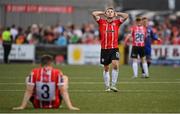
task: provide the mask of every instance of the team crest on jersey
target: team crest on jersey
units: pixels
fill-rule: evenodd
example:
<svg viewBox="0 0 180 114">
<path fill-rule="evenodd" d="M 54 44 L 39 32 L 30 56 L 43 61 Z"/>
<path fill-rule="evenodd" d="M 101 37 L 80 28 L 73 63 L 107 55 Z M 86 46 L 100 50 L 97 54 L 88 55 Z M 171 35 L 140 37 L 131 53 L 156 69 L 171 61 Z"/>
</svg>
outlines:
<svg viewBox="0 0 180 114">
<path fill-rule="evenodd" d="M 117 25 L 115 24 L 117 23 L 112 23 L 113 26 Z"/>
<path fill-rule="evenodd" d="M 108 30 L 105 32 L 116 32 L 113 30 Z"/>
</svg>

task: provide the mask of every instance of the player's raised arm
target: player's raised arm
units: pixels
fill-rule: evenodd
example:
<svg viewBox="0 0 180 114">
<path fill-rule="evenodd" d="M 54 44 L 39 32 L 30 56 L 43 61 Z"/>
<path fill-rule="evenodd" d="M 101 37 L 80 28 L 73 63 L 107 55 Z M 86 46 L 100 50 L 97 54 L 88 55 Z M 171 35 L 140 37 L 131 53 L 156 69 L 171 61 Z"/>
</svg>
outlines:
<svg viewBox="0 0 180 114">
<path fill-rule="evenodd" d="M 98 21 L 100 19 L 100 15 L 104 15 L 104 12 L 102 11 L 93 11 L 92 14 L 95 20 Z"/>
<path fill-rule="evenodd" d="M 128 19 L 129 15 L 126 13 L 119 12 L 115 12 L 116 16 L 119 16 L 123 18 L 125 22 L 126 19 Z"/>
<path fill-rule="evenodd" d="M 162 39 L 158 37 L 158 35 L 156 33 L 155 34 L 151 28 L 150 34 L 152 39 L 155 40 L 162 42 Z"/>
</svg>

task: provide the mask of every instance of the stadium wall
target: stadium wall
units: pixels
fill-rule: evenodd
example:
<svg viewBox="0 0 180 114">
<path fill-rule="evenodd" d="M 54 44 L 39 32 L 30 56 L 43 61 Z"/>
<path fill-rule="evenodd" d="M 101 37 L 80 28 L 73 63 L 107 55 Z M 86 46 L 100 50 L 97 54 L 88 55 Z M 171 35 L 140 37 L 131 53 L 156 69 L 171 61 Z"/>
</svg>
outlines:
<svg viewBox="0 0 180 114">
<path fill-rule="evenodd" d="M 13 44 L 12 49 L 10 53 L 9 59 L 12 61 L 26 61 L 39 62 L 40 58 L 43 54 L 49 54 L 53 56 L 55 60 L 56 63 L 61 63 L 76 64 L 80 65 L 89 64 L 100 64 L 100 45 L 91 45 L 73 44 L 66 46 L 45 45 L 37 45 L 39 46 L 25 44 L 23 45 L 17 45 Z M 165 45 L 161 46 L 157 45 L 153 45 L 152 48 L 152 64 L 157 65 L 173 65 L 175 64 L 180 65 L 180 46 L 178 45 Z M 120 57 L 120 64 L 124 64 L 125 63 L 125 59 L 129 57 L 129 63 L 131 62 L 130 55 L 132 46 L 130 46 L 128 55 L 126 55 L 125 47 L 123 45 L 119 45 Z M 0 46 L 0 61 L 2 61 L 3 57 L 3 49 L 1 45 Z"/>
<path fill-rule="evenodd" d="M 67 23 L 73 23 L 79 25 L 83 23 L 92 22 L 93 20 L 91 15 L 89 14 L 95 9 L 104 9 L 106 5 L 108 0 L 65 0 L 0 0 L 0 19 L 1 25 L 9 26 L 13 24 L 15 24 L 18 26 L 27 27 L 27 26 L 35 23 L 39 24 L 48 25 L 52 25 L 56 24 L 60 22 L 64 25 L 67 25 Z M 7 12 L 4 10 L 6 4 L 27 5 L 41 5 L 60 6 L 72 6 L 74 9 L 72 13 L 72 14 L 51 13 L 37 13 L 15 12 Z"/>
<path fill-rule="evenodd" d="M 19 61 L 33 61 L 34 63 L 35 59 L 35 45 L 23 44 L 25 45 L 17 45 L 13 44 L 12 47 L 9 57 L 10 60 Z M 1 44 L 0 46 L 0 59 L 2 62 L 3 58 L 3 48 Z"/>
<path fill-rule="evenodd" d="M 114 0 L 117 7 L 123 7 L 124 10 L 135 10 L 133 9 L 138 10 L 142 9 L 144 10 L 159 11 L 166 11 L 170 10 L 179 11 L 180 9 L 180 0 Z M 174 6 L 174 10 L 173 8 Z"/>
<path fill-rule="evenodd" d="M 178 45 L 152 45 L 151 57 L 152 61 L 151 61 L 153 65 L 180 65 L 180 46 Z M 129 58 L 129 61 L 127 62 L 131 63 L 132 61 L 131 56 L 130 58 L 132 46 L 129 46 L 129 53 L 127 57 Z"/>
</svg>

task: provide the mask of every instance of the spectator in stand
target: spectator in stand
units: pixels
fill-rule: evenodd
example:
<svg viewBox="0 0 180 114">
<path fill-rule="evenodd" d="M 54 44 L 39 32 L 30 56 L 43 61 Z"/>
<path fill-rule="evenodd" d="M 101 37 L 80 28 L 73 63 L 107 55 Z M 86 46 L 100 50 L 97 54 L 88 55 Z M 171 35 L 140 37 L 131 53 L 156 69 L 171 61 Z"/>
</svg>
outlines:
<svg viewBox="0 0 180 114">
<path fill-rule="evenodd" d="M 31 32 L 28 34 L 27 39 L 30 44 L 38 44 L 42 38 L 42 37 L 40 33 L 39 28 L 37 24 L 33 24 L 31 27 Z"/>
<path fill-rule="evenodd" d="M 26 39 L 26 37 L 24 33 L 22 28 L 20 27 L 18 27 L 18 33 L 15 40 L 16 44 L 23 44 L 27 42 Z"/>
<path fill-rule="evenodd" d="M 95 34 L 94 35 L 95 28 L 93 24 L 86 24 L 85 28 L 84 29 L 84 33 L 82 37 L 82 43 L 91 44 L 95 41 L 94 40 Z"/>
<path fill-rule="evenodd" d="M 18 34 L 18 30 L 17 30 L 15 25 L 13 24 L 11 27 L 10 31 L 13 39 L 13 42 L 15 42 L 17 34 Z"/>
<path fill-rule="evenodd" d="M 54 27 L 54 28 L 53 32 L 55 36 L 54 35 L 55 39 L 56 41 L 59 37 L 59 36 L 63 34 L 65 30 L 63 26 L 61 26 L 60 22 L 58 25 L 57 23 Z"/>
<path fill-rule="evenodd" d="M 0 24 L 0 44 L 2 44 L 2 35 L 3 29 Z"/>
<path fill-rule="evenodd" d="M 28 43 L 29 43 L 28 38 L 28 36 L 31 32 L 31 26 L 28 26 L 27 29 L 26 28 L 24 32 L 27 42 Z"/>
<path fill-rule="evenodd" d="M 91 44 L 95 44 L 99 42 L 99 38 L 98 27 L 95 27 L 94 23 L 85 23 L 81 26 L 76 26 L 73 24 L 64 25 L 64 26 L 60 23 L 57 24 L 52 26 L 53 25 L 48 25 L 49 27 L 42 26 L 35 24 L 33 24 L 25 29 L 22 29 L 22 33 L 20 33 L 21 35 L 24 34 L 24 36 L 27 41 L 27 42 L 23 40 L 25 38 L 20 38 L 21 40 L 16 41 L 14 40 L 18 38 L 14 36 L 20 35 L 19 34 L 14 24 L 13 26 L 12 24 L 11 31 L 13 38 L 14 43 L 23 44 L 23 43 L 36 44 L 42 43 L 47 44 L 57 44 L 57 42 L 60 36 L 64 36 L 64 32 L 66 32 L 67 36 L 65 36 L 68 44 L 71 43 L 75 44 L 80 43 Z M 168 45 L 173 44 L 180 45 L 180 25 L 180 17 L 176 16 L 166 15 L 167 16 L 160 15 L 156 15 L 152 17 L 151 17 L 149 22 L 152 27 L 153 31 L 159 35 L 160 35 L 163 42 L 153 42 L 153 44 L 163 45 L 164 44 Z M 122 26 L 121 35 L 123 35 L 119 37 L 119 42 L 125 41 L 123 40 L 128 34 L 130 29 L 133 24 L 132 18 L 130 18 L 128 23 L 124 26 Z M 0 38 L 2 35 L 2 30 L 0 30 Z"/>
<path fill-rule="evenodd" d="M 177 27 L 175 25 L 172 29 L 171 38 L 170 42 L 172 43 L 170 44 L 176 45 L 180 44 L 180 33 Z"/>
<path fill-rule="evenodd" d="M 54 31 L 54 27 L 52 26 L 48 26 L 44 31 L 44 36 L 43 34 L 44 40 L 43 38 L 44 43 L 50 44 L 54 44 L 54 42 L 56 37 Z"/>
<path fill-rule="evenodd" d="M 61 33 L 61 34 L 55 42 L 56 45 L 61 46 L 67 46 L 68 43 L 67 38 L 67 34 L 68 33 L 65 32 Z"/>
<path fill-rule="evenodd" d="M 64 25 L 63 27 L 60 23 L 55 26 L 55 31 L 53 31 L 60 34 L 64 32 L 65 30 Z"/>
<path fill-rule="evenodd" d="M 162 34 L 163 33 L 158 33 L 158 38 L 162 40 L 152 40 L 152 44 L 155 45 L 163 45 Z"/>
<path fill-rule="evenodd" d="M 84 39 L 83 43 L 86 44 L 93 44 L 94 42 L 94 35 L 90 33 L 84 34 L 87 35 L 83 37 L 86 37 L 82 39 Z"/>
<path fill-rule="evenodd" d="M 73 44 L 80 43 L 81 41 L 81 40 L 78 34 L 74 32 L 76 31 L 75 26 L 74 24 L 69 24 L 67 28 L 67 32 L 69 39 L 70 37 L 69 42 Z"/>
</svg>

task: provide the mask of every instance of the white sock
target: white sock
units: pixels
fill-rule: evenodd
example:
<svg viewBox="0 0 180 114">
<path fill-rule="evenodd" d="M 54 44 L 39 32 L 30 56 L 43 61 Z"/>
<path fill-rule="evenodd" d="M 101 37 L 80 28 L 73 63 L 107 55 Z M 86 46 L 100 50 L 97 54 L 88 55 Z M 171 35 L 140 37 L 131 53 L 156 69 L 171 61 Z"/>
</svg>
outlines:
<svg viewBox="0 0 180 114">
<path fill-rule="evenodd" d="M 103 74 L 105 85 L 106 87 L 110 87 L 110 75 L 108 70 L 108 72 L 104 71 L 103 70 Z"/>
<path fill-rule="evenodd" d="M 149 76 L 148 66 L 146 62 L 142 64 L 144 71 L 146 76 Z"/>
<path fill-rule="evenodd" d="M 137 77 L 138 75 L 138 63 L 137 62 L 133 62 L 132 66 L 133 68 L 134 77 Z"/>
<path fill-rule="evenodd" d="M 112 86 L 115 86 L 117 82 L 118 76 L 118 70 L 112 69 Z"/>
</svg>

